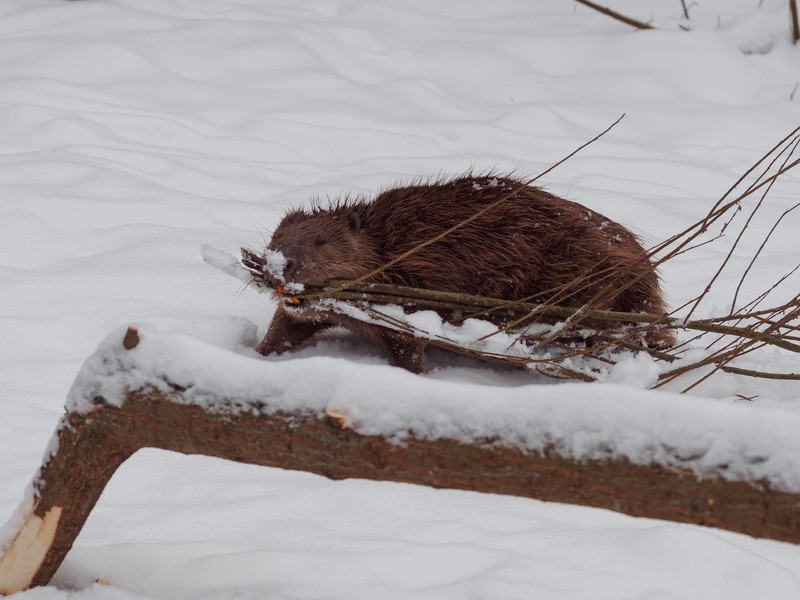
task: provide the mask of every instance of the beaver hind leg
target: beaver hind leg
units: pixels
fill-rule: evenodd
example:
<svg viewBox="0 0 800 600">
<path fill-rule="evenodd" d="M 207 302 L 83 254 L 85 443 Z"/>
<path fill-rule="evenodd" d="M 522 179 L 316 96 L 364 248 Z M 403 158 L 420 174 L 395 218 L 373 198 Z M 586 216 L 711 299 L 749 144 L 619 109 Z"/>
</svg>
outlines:
<svg viewBox="0 0 800 600">
<path fill-rule="evenodd" d="M 409 337 L 394 333 L 382 328 L 373 327 L 368 332 L 388 353 L 391 364 L 400 367 L 417 374 L 424 372 L 425 368 L 425 349 L 427 345 L 424 340 Z"/>
</svg>

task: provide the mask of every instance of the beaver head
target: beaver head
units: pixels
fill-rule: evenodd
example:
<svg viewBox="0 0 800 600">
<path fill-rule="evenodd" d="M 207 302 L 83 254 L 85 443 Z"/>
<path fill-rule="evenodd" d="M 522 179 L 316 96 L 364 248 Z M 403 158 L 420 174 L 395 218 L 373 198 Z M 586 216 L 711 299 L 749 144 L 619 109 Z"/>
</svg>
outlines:
<svg viewBox="0 0 800 600">
<path fill-rule="evenodd" d="M 282 270 L 273 268 L 269 274 L 279 281 L 273 283 L 291 283 L 307 285 L 319 285 L 331 279 L 355 279 L 367 273 L 379 264 L 374 244 L 364 226 L 362 215 L 354 206 L 345 205 L 329 209 L 295 210 L 288 213 L 275 230 L 265 253 L 281 257 L 277 253 L 282 253 Z"/>
</svg>

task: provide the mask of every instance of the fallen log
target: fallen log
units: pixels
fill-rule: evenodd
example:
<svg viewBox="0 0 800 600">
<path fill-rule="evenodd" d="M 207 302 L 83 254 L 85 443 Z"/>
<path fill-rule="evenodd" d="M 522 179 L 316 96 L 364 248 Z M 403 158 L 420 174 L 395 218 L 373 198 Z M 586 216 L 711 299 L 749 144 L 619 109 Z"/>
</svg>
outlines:
<svg viewBox="0 0 800 600">
<path fill-rule="evenodd" d="M 202 404 L 195 399 L 204 391 L 187 388 L 175 382 L 147 383 L 138 389 L 122 390 L 120 398 L 92 397 L 90 405 L 73 404 L 57 428 L 53 449 L 33 482 L 33 492 L 4 551 L 0 548 L 0 595 L 47 584 L 61 564 L 115 470 L 138 449 L 147 447 L 218 457 L 240 462 L 316 473 L 332 479 L 356 478 L 503 494 L 610 509 L 625 514 L 715 527 L 745 534 L 796 543 L 800 542 L 800 493 L 777 490 L 770 482 L 701 477 L 691 470 L 657 463 L 637 464 L 623 458 L 580 460 L 563 454 L 555 444 L 534 451 L 508 446 L 490 438 L 469 442 L 450 438 L 408 437 L 400 443 L 351 429 L 348 414 L 334 410 L 263 411 L 270 401 L 266 396 L 262 403 L 238 403 L 228 399 Z M 123 355 L 107 355 L 86 370 L 99 379 L 95 388 L 83 381 L 81 390 L 103 390 L 110 372 L 122 372 L 129 384 L 148 381 L 140 375 L 143 367 Z M 140 344 L 139 332 L 131 327 L 120 341 L 129 355 Z M 159 368 L 169 380 L 168 367 Z"/>
</svg>

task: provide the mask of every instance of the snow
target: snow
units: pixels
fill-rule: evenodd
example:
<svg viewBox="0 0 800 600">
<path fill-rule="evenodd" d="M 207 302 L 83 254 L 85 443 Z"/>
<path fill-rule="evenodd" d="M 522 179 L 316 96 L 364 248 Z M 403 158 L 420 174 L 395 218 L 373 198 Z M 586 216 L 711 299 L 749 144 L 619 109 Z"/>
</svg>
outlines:
<svg viewBox="0 0 800 600">
<path fill-rule="evenodd" d="M 249 272 L 240 262 L 235 256 L 226 251 L 214 248 L 208 244 L 202 244 L 200 250 L 203 261 L 207 264 L 220 270 L 245 283 L 249 282 L 251 277 Z M 259 290 L 254 285 L 254 289 Z"/>
<path fill-rule="evenodd" d="M 660 392 L 646 392 L 658 371 L 641 356 L 621 361 L 600 384 L 563 384 L 434 352 L 432 371 L 419 377 L 387 366 L 385 357 L 363 339 L 336 332 L 297 354 L 263 361 L 253 351 L 275 307 L 270 299 L 244 286 L 247 277 L 228 257 L 241 246 L 260 249 L 287 209 L 318 197 L 372 194 L 399 181 L 472 169 L 535 176 L 626 113 L 626 118 L 605 137 L 547 175 L 540 184 L 630 228 L 654 244 L 697 220 L 746 168 L 797 124 L 798 49 L 790 44 L 785 0 L 710 0 L 690 4 L 691 20 L 682 19 L 679 2 L 615 0 L 612 7 L 659 28 L 642 33 L 573 2 L 463 1 L 455 5 L 414 0 L 271 2 L 248 0 L 65 2 L 8 0 L 0 6 L 0 187 L 0 340 L 0 410 L 0 515 L 11 516 L 40 462 L 68 397 L 73 410 L 85 406 L 81 385 L 102 385 L 110 397 L 140 380 L 100 379 L 92 357 L 72 387 L 87 356 L 119 340 L 129 322 L 143 330 L 135 377 L 193 381 L 224 389 L 245 406 L 257 388 L 285 406 L 343 410 L 354 428 L 390 434 L 473 436 L 489 429 L 508 435 L 508 443 L 533 447 L 547 434 L 577 455 L 589 455 L 610 440 L 617 452 L 687 465 L 703 473 L 718 472 L 731 455 L 742 459 L 724 472 L 730 477 L 764 475 L 786 489 L 797 489 L 797 384 L 717 374 L 682 397 L 683 380 Z M 711 530 L 522 499 L 363 481 L 332 482 L 315 476 L 146 450 L 126 463 L 112 481 L 51 586 L 20 594 L 21 598 L 449 598 L 795 598 L 800 596 L 800 552 L 794 546 Z M 791 174 L 775 186 L 733 261 L 697 312 L 699 318 L 727 310 L 739 276 L 774 220 L 797 201 L 798 175 Z M 732 240 L 730 236 L 667 263 L 662 274 L 670 305 L 679 306 L 695 295 L 716 270 Z M 742 298 L 754 297 L 796 264 L 798 216 L 789 214 L 742 287 Z M 751 355 L 740 367 L 797 373 L 797 356 L 774 350 Z"/>
<path fill-rule="evenodd" d="M 317 357 L 268 363 L 253 357 L 241 356 L 179 334 L 160 334 L 142 329 L 139 343 L 132 351 L 123 349 L 124 328 L 112 333 L 85 363 L 66 399 L 68 412 L 89 413 L 98 395 L 114 406 L 122 406 L 126 392 L 149 386 L 169 394 L 172 385 L 185 389 L 174 401 L 202 406 L 210 412 L 272 414 L 279 412 L 316 413 L 321 417 L 325 409 L 343 416 L 348 426 L 361 433 L 384 436 L 399 443 L 410 436 L 425 439 L 447 438 L 468 442 L 491 439 L 504 446 L 541 451 L 548 447 L 575 459 L 623 458 L 635 464 L 656 464 L 693 471 L 699 476 L 765 482 L 780 490 L 800 493 L 800 414 L 749 405 L 732 406 L 708 399 L 665 393 L 644 394 L 635 387 L 607 384 L 589 396 L 580 383 L 551 386 L 532 384 L 506 388 L 427 380 L 400 369 L 384 366 L 349 364 L 342 359 Z"/>
</svg>

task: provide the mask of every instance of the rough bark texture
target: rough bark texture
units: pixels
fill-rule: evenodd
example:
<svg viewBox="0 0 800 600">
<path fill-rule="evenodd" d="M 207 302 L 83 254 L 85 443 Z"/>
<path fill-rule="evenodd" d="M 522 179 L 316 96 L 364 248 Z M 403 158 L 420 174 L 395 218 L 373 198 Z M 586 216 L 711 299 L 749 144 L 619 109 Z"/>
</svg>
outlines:
<svg viewBox="0 0 800 600">
<path fill-rule="evenodd" d="M 54 539 L 29 585 L 46 585 L 61 563 L 109 479 L 120 464 L 141 447 L 155 447 L 188 454 L 201 454 L 249 463 L 317 473 L 333 479 L 356 478 L 393 481 L 511 495 L 604 508 L 632 515 L 705 525 L 782 541 L 800 542 L 800 495 L 776 492 L 756 483 L 728 482 L 716 479 L 698 480 L 694 475 L 657 466 L 638 466 L 622 461 L 598 461 L 576 462 L 551 452 L 529 453 L 488 444 L 465 444 L 450 440 L 411 440 L 399 447 L 379 437 L 361 435 L 342 426 L 337 419 L 315 414 L 275 414 L 267 416 L 212 414 L 198 407 L 179 403 L 156 392 L 145 390 L 130 394 L 121 408 L 102 406 L 86 416 L 71 414 L 59 432 L 59 450 L 43 467 L 34 514 L 42 518 L 54 507 L 62 510 Z"/>
</svg>

